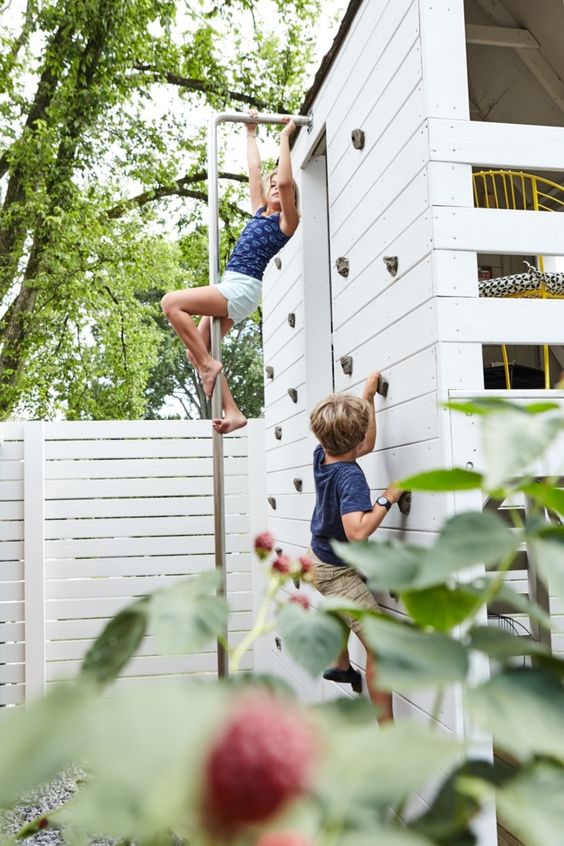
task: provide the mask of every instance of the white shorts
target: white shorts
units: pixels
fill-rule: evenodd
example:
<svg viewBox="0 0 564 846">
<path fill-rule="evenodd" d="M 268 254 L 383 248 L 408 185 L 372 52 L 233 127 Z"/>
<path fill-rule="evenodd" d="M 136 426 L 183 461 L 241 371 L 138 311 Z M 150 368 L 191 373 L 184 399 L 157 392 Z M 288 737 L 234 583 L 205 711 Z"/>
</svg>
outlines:
<svg viewBox="0 0 564 846">
<path fill-rule="evenodd" d="M 239 272 L 226 270 L 223 274 L 221 280 L 216 286 L 217 290 L 227 299 L 227 309 L 228 317 L 236 323 L 240 322 L 256 310 L 261 301 L 262 293 L 262 281 L 255 278 Z"/>
</svg>

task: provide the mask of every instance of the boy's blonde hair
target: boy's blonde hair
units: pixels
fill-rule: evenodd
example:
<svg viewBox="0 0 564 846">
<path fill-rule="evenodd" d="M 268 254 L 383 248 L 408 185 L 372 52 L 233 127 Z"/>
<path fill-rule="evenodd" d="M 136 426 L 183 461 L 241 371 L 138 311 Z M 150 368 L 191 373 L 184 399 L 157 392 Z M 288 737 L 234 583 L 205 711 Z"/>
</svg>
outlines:
<svg viewBox="0 0 564 846">
<path fill-rule="evenodd" d="M 310 428 L 326 452 L 331 456 L 338 456 L 346 453 L 362 442 L 368 430 L 370 421 L 370 405 L 366 399 L 347 394 L 331 394 L 316 405 L 310 416 Z"/>
<path fill-rule="evenodd" d="M 276 167 L 263 176 L 262 181 L 262 186 L 263 196 L 265 200 L 271 185 L 270 179 L 274 174 L 278 173 L 278 168 Z M 294 200 L 296 208 L 299 215 L 299 190 L 296 181 L 292 179 L 293 190 L 294 194 Z"/>
</svg>

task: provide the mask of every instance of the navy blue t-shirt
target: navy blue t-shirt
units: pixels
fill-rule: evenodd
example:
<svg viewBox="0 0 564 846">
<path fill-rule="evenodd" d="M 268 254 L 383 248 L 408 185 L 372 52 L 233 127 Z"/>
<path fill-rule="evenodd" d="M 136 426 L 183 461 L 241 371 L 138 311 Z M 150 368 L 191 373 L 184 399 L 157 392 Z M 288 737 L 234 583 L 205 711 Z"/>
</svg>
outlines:
<svg viewBox="0 0 564 846">
<path fill-rule="evenodd" d="M 318 445 L 314 451 L 313 464 L 316 493 L 316 503 L 311 522 L 311 531 L 312 535 L 311 548 L 322 562 L 339 566 L 346 566 L 345 562 L 334 554 L 330 544 L 330 540 L 347 541 L 341 517 L 347 513 L 372 511 L 370 490 L 363 471 L 356 462 L 339 462 L 324 464 L 325 454 L 322 446 Z"/>
</svg>

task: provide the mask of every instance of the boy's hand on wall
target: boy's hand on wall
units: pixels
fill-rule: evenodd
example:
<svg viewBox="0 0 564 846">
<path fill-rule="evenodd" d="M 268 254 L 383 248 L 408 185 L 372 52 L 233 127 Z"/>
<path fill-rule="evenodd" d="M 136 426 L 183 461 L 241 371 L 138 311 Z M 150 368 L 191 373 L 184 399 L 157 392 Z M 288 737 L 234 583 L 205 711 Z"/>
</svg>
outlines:
<svg viewBox="0 0 564 846">
<path fill-rule="evenodd" d="M 392 503 L 397 503 L 399 500 L 403 492 L 404 491 L 396 486 L 395 482 L 391 482 L 388 486 L 383 495 Z"/>
<path fill-rule="evenodd" d="M 372 403 L 377 392 L 378 386 L 381 376 L 380 371 L 373 371 L 367 378 L 365 383 L 364 392 L 364 398 Z"/>
</svg>

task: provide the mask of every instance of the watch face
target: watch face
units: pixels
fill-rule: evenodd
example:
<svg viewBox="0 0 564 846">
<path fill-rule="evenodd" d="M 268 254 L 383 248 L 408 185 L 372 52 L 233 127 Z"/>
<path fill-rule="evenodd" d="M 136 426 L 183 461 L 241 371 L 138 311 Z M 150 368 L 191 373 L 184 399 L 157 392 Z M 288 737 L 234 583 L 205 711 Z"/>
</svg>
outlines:
<svg viewBox="0 0 564 846">
<path fill-rule="evenodd" d="M 379 496 L 376 501 L 378 505 L 384 506 L 389 510 L 391 506 L 391 504 L 388 499 L 384 496 Z"/>
</svg>

